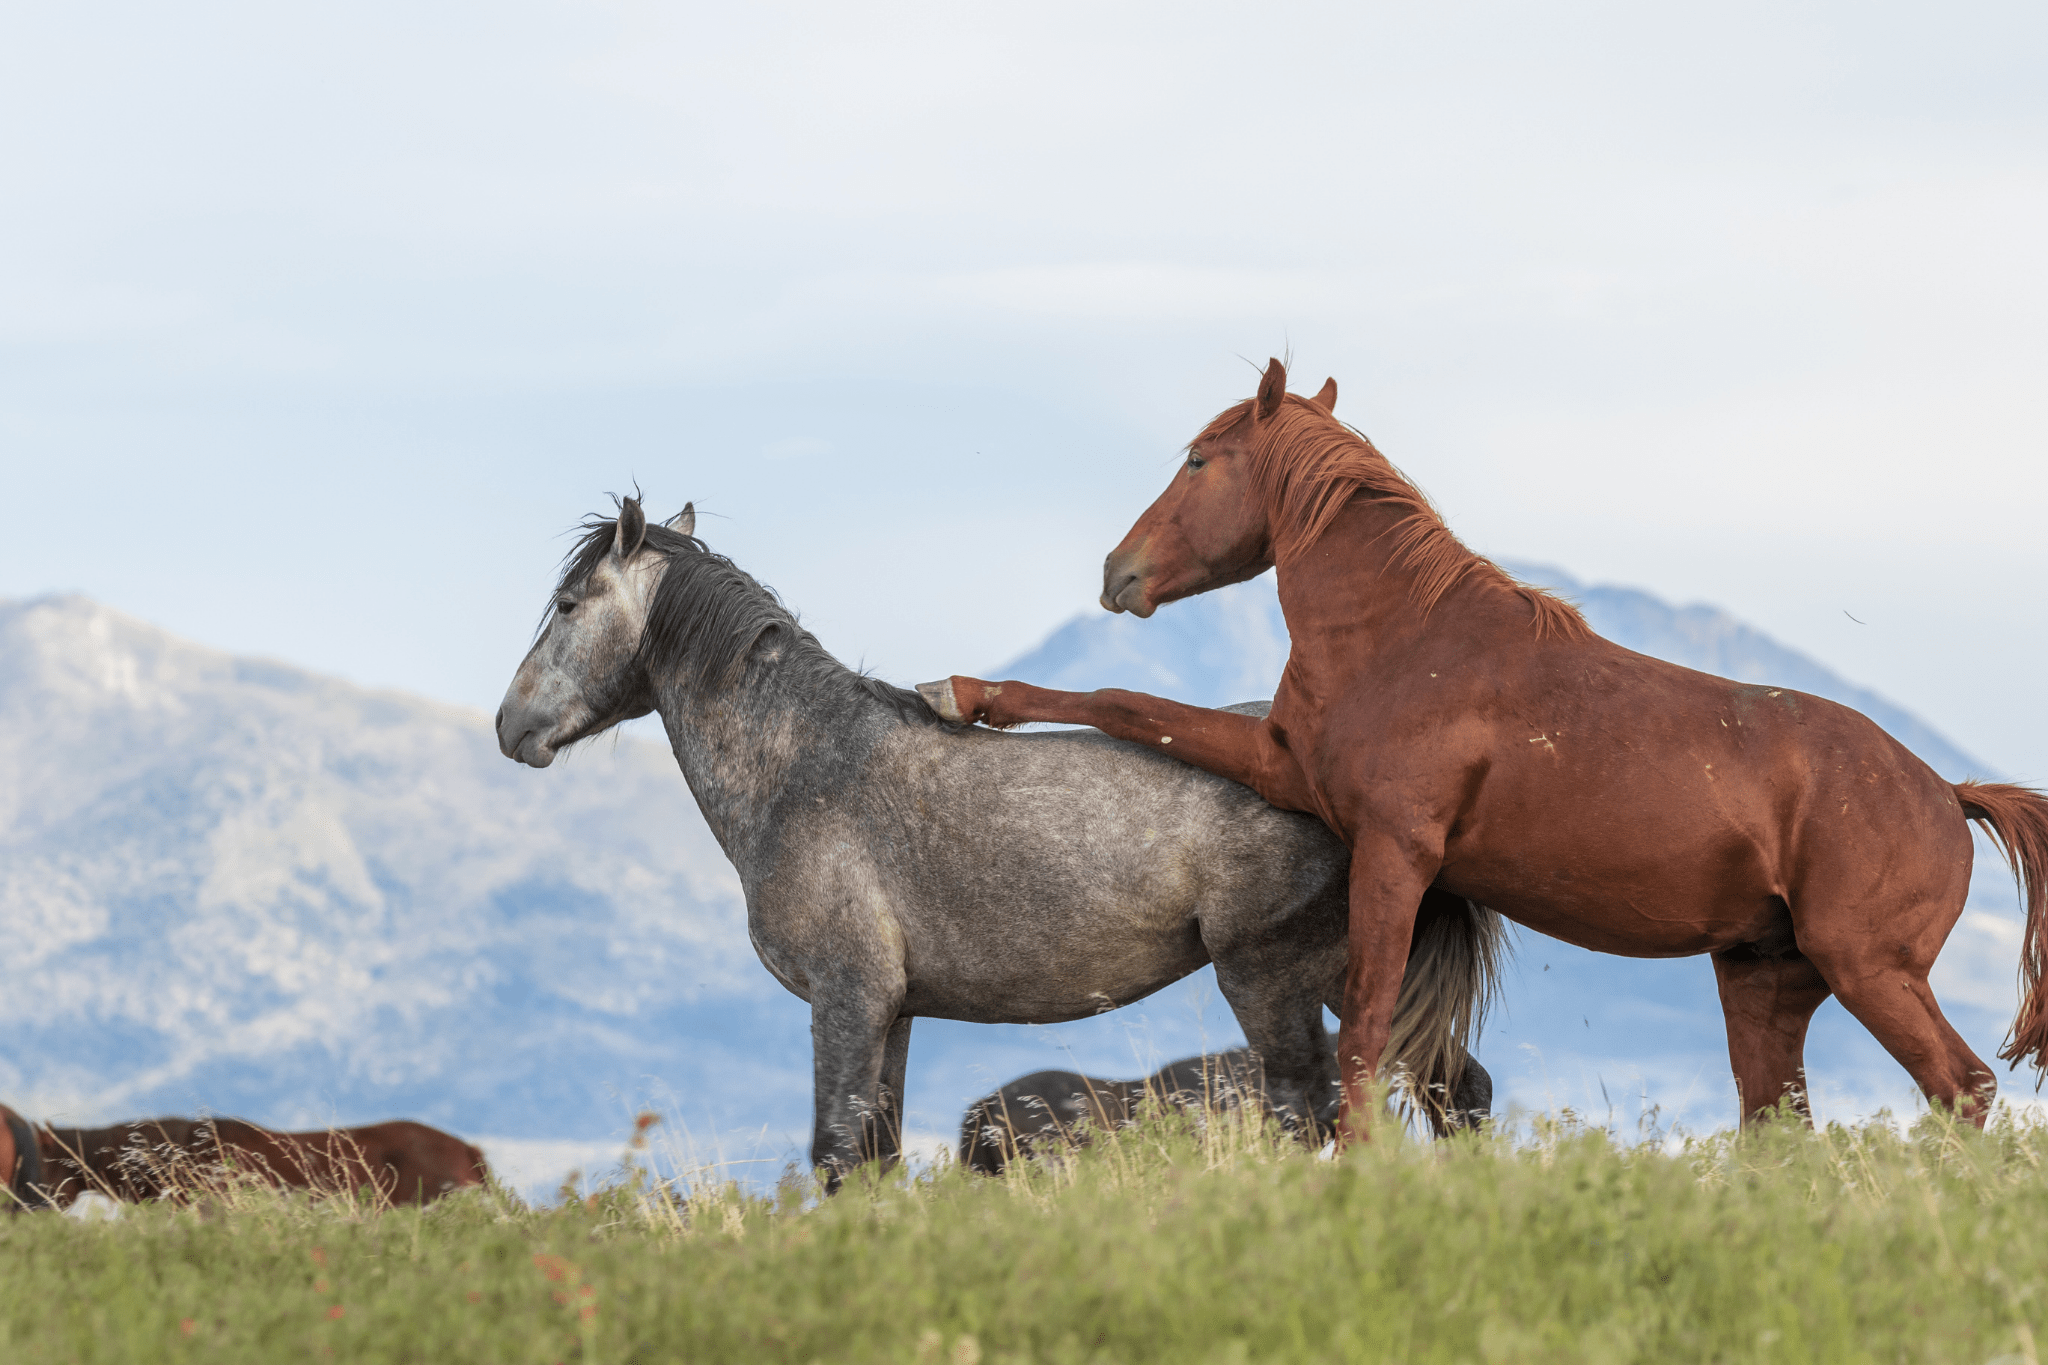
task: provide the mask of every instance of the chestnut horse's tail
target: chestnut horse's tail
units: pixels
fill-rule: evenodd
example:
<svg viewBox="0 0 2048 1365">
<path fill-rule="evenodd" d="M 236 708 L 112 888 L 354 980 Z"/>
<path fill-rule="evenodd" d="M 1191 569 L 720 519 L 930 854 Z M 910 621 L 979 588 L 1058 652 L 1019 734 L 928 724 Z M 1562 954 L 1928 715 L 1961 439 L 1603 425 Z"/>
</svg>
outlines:
<svg viewBox="0 0 2048 1365">
<path fill-rule="evenodd" d="M 2048 796 L 2032 788 L 2013 784 L 1964 782 L 1954 788 L 1966 819 L 1978 821 L 1987 829 L 2012 868 L 2025 906 L 2025 923 L 2020 956 L 2021 1001 L 2012 1029 L 1998 1057 L 2016 1066 L 2022 1059 L 2030 1062 L 2038 1072 L 2048 1071 L 2048 1000 L 2043 1000 L 2043 977 L 2048 971 Z"/>
<path fill-rule="evenodd" d="M 1500 973 L 1506 950 L 1506 923 L 1491 909 L 1432 887 L 1421 903 L 1383 1062 L 1402 1072 L 1409 1095 L 1439 1135 L 1466 1123 L 1455 1102 L 1469 1059 L 1469 1050 L 1498 991 Z"/>
</svg>

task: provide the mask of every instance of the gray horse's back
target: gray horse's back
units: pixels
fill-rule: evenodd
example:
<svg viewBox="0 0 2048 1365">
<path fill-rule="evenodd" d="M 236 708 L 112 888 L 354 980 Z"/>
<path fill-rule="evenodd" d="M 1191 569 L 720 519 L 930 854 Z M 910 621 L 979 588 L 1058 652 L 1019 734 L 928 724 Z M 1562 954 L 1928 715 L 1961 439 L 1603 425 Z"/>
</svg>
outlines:
<svg viewBox="0 0 2048 1365">
<path fill-rule="evenodd" d="M 1015 734 L 904 730 L 878 765 L 876 781 L 897 791 L 887 828 L 870 823 L 865 847 L 884 850 L 877 869 L 906 945 L 910 1013 L 989 1022 L 1050 1022 L 1087 1017 L 1141 999 L 1239 947 L 1283 932 L 1303 956 L 1304 989 L 1320 992 L 1341 972 L 1348 852 L 1318 819 L 1274 808 L 1249 788 L 1093 730 Z M 812 842 L 844 841 L 838 822 L 820 820 Z M 1045 946 L 1060 943 L 1060 972 L 1045 971 Z"/>
</svg>

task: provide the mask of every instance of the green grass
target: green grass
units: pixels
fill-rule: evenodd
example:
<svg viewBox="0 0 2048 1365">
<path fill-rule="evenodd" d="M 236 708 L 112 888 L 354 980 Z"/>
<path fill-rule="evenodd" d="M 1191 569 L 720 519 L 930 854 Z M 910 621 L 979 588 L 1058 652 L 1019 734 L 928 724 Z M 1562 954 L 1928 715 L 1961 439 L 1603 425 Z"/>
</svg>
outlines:
<svg viewBox="0 0 2048 1365">
<path fill-rule="evenodd" d="M 425 1210 L 374 1211 L 345 1198 L 314 1203 L 263 1194 L 129 1210 L 120 1221 L 92 1223 L 46 1215 L 0 1217 L 0 1361 L 805 1361 L 1002 1362 L 1324 1360 L 1391 1361 L 1900 1361 L 2033 1362 L 2048 1309 L 2048 1130 L 2003 1114 L 1985 1135 L 1927 1118 L 1907 1135 L 1882 1125 L 1633 1145 L 1565 1124 L 1430 1147 L 1392 1137 L 1326 1162 L 1238 1119 L 1154 1120 L 1079 1155 L 989 1182 L 949 1170 L 861 1182 L 821 1205 L 792 1183 L 770 1198 L 711 1183 L 685 1188 L 635 1181 L 561 1208 L 529 1209 L 504 1194 L 457 1197 Z"/>
</svg>

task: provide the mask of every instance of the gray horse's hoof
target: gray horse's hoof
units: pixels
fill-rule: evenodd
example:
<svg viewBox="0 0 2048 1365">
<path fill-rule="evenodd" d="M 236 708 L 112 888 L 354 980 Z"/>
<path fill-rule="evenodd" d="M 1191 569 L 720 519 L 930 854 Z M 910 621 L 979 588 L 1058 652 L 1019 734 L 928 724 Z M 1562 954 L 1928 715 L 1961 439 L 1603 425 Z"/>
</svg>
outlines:
<svg viewBox="0 0 2048 1365">
<path fill-rule="evenodd" d="M 942 719 L 953 724 L 964 724 L 964 716 L 957 705 L 951 680 L 945 679 L 918 684 L 915 689 Z"/>
</svg>

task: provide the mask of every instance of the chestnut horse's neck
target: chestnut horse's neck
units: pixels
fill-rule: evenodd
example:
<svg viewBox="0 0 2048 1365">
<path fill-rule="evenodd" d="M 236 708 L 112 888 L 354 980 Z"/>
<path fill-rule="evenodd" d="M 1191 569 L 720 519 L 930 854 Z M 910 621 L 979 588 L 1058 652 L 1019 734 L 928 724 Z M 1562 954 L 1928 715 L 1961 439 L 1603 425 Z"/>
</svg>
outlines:
<svg viewBox="0 0 2048 1365">
<path fill-rule="evenodd" d="M 1299 664 L 1330 654 L 1348 672 L 1374 656 L 1408 657 L 1427 637 L 1434 650 L 1494 649 L 1551 637 L 1566 639 L 1590 638 L 1592 633 L 1573 606 L 1540 590 L 1517 582 L 1490 561 L 1466 549 L 1437 521 L 1419 522 L 1413 508 L 1361 494 L 1351 499 L 1314 540 L 1293 548 L 1276 563 L 1279 595 Z"/>
</svg>

